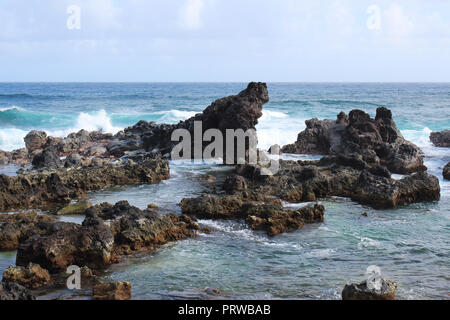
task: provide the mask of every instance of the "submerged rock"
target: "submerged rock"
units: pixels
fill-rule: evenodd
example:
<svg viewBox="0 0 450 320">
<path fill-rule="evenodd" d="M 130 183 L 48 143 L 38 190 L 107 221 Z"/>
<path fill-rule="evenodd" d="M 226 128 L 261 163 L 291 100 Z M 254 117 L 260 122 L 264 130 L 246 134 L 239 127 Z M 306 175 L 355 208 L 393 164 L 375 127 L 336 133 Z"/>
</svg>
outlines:
<svg viewBox="0 0 450 320">
<path fill-rule="evenodd" d="M 131 300 L 131 294 L 132 288 L 130 282 L 109 282 L 107 283 L 102 283 L 98 284 L 93 287 L 93 300 Z"/>
<path fill-rule="evenodd" d="M 372 289 L 367 286 L 367 281 L 357 284 L 351 284 L 345 286 L 342 292 L 342 299 L 345 300 L 395 300 L 395 298 L 397 287 L 397 283 L 392 281 L 381 279 L 381 290 Z"/>
<path fill-rule="evenodd" d="M 16 283 L 12 282 L 3 282 L 5 283 L 0 283 L 0 301 L 17 300 L 36 300 L 36 297 L 26 288 Z"/>
<path fill-rule="evenodd" d="M 36 264 L 30 263 L 26 268 L 22 267 L 17 267 L 11 266 L 6 269 L 3 274 L 2 282 L 14 282 L 19 284 L 29 289 L 37 289 L 47 285 L 50 283 L 51 279 L 49 272 Z"/>
<path fill-rule="evenodd" d="M 197 217 L 203 219 L 244 219 L 251 229 L 256 230 L 265 230 L 269 236 L 274 236 L 282 233 L 294 231 L 300 229 L 306 224 L 320 222 L 324 222 L 324 215 L 325 209 L 322 205 L 309 206 L 296 210 L 288 210 L 283 207 L 280 201 L 272 198 L 261 198 L 255 195 L 248 197 L 241 193 L 230 196 L 226 196 L 204 195 L 197 198 L 189 199 L 183 199 L 180 205 L 184 214 Z"/>
<path fill-rule="evenodd" d="M 79 215 L 84 214 L 87 209 L 91 207 L 92 207 L 92 203 L 88 201 L 82 201 L 75 203 L 65 207 L 57 211 L 57 215 L 61 216 L 70 215 Z"/>
<path fill-rule="evenodd" d="M 384 108 L 378 108 L 375 119 L 371 118 L 368 114 L 360 110 L 352 110 L 348 116 L 344 113 L 339 113 L 337 121 L 313 119 L 306 121 L 307 128 L 298 135 L 297 141 L 293 144 L 285 146 L 281 149 L 285 153 L 335 155 L 356 156 L 369 165 L 382 165 L 386 167 L 392 172 L 402 174 L 425 171 L 426 169 L 423 163 L 423 153 L 419 147 L 404 139 L 393 120 L 391 110 Z"/>
<path fill-rule="evenodd" d="M 11 214 L 0 214 L 0 250 L 16 250 L 20 243 L 35 235 L 43 235 L 47 234 L 51 231 L 54 218 L 43 215 L 39 215 L 35 212 L 27 212 L 29 213 Z"/>
<path fill-rule="evenodd" d="M 445 131 L 437 132 L 432 132 L 430 135 L 430 139 L 435 146 L 440 147 L 450 147 L 450 130 L 443 130 Z"/>
<path fill-rule="evenodd" d="M 169 161 L 158 159 L 153 159 L 138 163 L 113 164 L 109 163 L 99 167 L 84 167 L 77 170 L 73 170 L 64 168 L 53 171 L 45 171 L 39 172 L 33 171 L 12 177 L 4 175 L 0 175 L 0 211 L 4 211 L 17 208 L 24 208 L 48 206 L 69 203 L 71 199 L 84 198 L 87 191 L 98 190 L 108 186 L 121 185 L 148 184 L 154 184 L 170 177 Z"/>
</svg>

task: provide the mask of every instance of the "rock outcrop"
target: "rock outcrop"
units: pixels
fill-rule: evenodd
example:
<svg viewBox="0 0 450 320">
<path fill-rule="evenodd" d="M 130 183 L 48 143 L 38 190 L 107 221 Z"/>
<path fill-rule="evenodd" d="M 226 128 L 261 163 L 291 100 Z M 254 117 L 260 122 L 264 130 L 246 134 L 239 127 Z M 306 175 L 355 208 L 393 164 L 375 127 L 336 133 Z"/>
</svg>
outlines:
<svg viewBox="0 0 450 320">
<path fill-rule="evenodd" d="M 419 147 L 404 139 L 393 120 L 391 111 L 385 108 L 378 108 L 375 119 L 371 118 L 368 114 L 360 110 L 352 110 L 348 116 L 341 111 L 336 121 L 314 119 L 306 121 L 307 128 L 298 135 L 296 143 L 282 147 L 282 153 L 334 155 L 342 155 L 356 157 L 370 165 L 381 165 L 387 167 L 392 173 L 408 174 L 427 170 L 423 163 L 423 153 Z"/>
<path fill-rule="evenodd" d="M 440 147 L 450 147 L 450 130 L 443 130 L 445 131 L 437 132 L 432 132 L 430 135 L 430 139 L 435 146 Z"/>
<path fill-rule="evenodd" d="M 182 212 L 187 215 L 203 219 L 244 219 L 251 229 L 256 230 L 265 230 L 269 236 L 274 236 L 282 233 L 295 231 L 302 228 L 305 224 L 310 223 L 323 222 L 325 209 L 322 205 L 307 206 L 297 210 L 288 210 L 283 207 L 280 201 L 273 198 L 261 198 L 256 195 L 251 195 L 243 193 L 239 193 L 231 196 L 204 195 L 197 198 L 189 199 L 183 199 L 181 203 Z"/>
<path fill-rule="evenodd" d="M 128 282 L 109 282 L 107 283 L 102 283 L 98 284 L 93 287 L 93 300 L 131 300 L 131 284 Z"/>
<path fill-rule="evenodd" d="M 26 288 L 16 283 L 12 282 L 3 282 L 5 283 L 0 283 L 0 301 L 24 300 L 36 300 L 36 297 Z"/>
<path fill-rule="evenodd" d="M 30 262 L 36 263 L 53 273 L 64 272 L 69 265 L 87 266 L 92 269 L 101 269 L 119 260 L 121 255 L 126 255 L 141 251 L 151 251 L 168 242 L 196 236 L 196 231 L 200 229 L 199 225 L 187 216 L 163 215 L 158 213 L 153 209 L 141 210 L 130 205 L 125 200 L 113 206 L 106 203 L 88 208 L 85 213 L 86 217 L 81 225 L 61 222 L 51 235 L 43 236 L 34 236 L 19 245 L 16 264 L 20 266 L 27 266 Z"/>
<path fill-rule="evenodd" d="M 395 298 L 397 287 L 397 283 L 392 281 L 381 279 L 381 286 L 380 290 L 372 289 L 367 286 L 367 281 L 357 284 L 351 284 L 345 286 L 342 292 L 342 299 L 345 300 L 395 300 Z"/>
<path fill-rule="evenodd" d="M 35 236 L 20 244 L 17 252 L 16 265 L 21 266 L 26 266 L 31 262 L 39 265 L 53 273 L 65 272 L 68 266 L 73 265 L 80 265 L 95 269 L 99 269 L 114 262 L 116 258 L 113 253 L 114 243 L 114 238 L 111 231 L 102 220 L 95 221 L 85 221 L 82 226 L 74 223 L 60 223 L 55 232 L 47 236 Z"/>
<path fill-rule="evenodd" d="M 148 184 L 154 184 L 170 177 L 169 161 L 158 159 L 150 159 L 140 163 L 128 162 L 111 163 L 101 166 L 89 167 L 85 167 L 74 170 L 63 168 L 52 171 L 32 171 L 16 176 L 12 176 L 0 175 L 0 211 L 4 211 L 16 208 L 24 208 L 61 205 L 70 202 L 71 199 L 81 198 L 85 197 L 87 191 L 98 190 L 108 186 L 121 185 Z"/>
<path fill-rule="evenodd" d="M 37 289 L 47 285 L 50 283 L 51 279 L 49 272 L 38 265 L 30 263 L 26 268 L 22 267 L 17 267 L 11 266 L 4 271 L 3 276 L 2 282 L 14 282 L 19 284 L 29 289 Z"/>
<path fill-rule="evenodd" d="M 179 143 L 171 141 L 171 136 L 174 130 L 181 129 L 185 129 L 189 131 L 192 137 L 194 137 L 194 122 L 198 121 L 202 123 L 201 134 L 210 129 L 217 129 L 221 131 L 224 137 L 227 129 L 241 129 L 245 131 L 249 129 L 254 129 L 259 119 L 262 115 L 262 106 L 269 101 L 267 87 L 265 83 L 250 83 L 247 88 L 237 95 L 222 98 L 214 102 L 201 113 L 176 125 L 158 124 L 151 122 L 141 121 L 135 125 L 126 129 L 122 132 L 116 135 L 114 140 L 107 145 L 108 152 L 112 155 L 118 157 L 122 156 L 127 152 L 142 149 L 151 152 L 159 152 L 169 158 L 173 147 Z M 204 147 L 210 143 L 204 143 Z M 195 157 L 193 151 L 191 156 Z"/>
<path fill-rule="evenodd" d="M 327 156 L 318 161 L 280 161 L 280 169 L 274 176 L 265 176 L 261 174 L 261 167 L 257 165 L 245 165 L 236 167 L 236 173 L 246 179 L 249 190 L 261 195 L 270 195 L 275 196 L 285 201 L 295 203 L 312 201 L 329 196 L 338 196 L 350 198 L 355 201 L 377 208 L 391 208 L 401 205 L 418 202 L 436 201 L 440 199 L 440 190 L 439 181 L 436 177 L 424 172 L 417 173 L 398 180 L 392 179 L 387 171 L 381 167 L 368 167 L 366 163 L 360 159 L 340 155 L 338 156 Z"/>
<path fill-rule="evenodd" d="M 43 215 L 39 215 L 35 212 L 27 212 L 29 213 L 9 214 L 0 214 L 0 250 L 16 250 L 20 243 L 35 235 L 45 235 L 51 233 L 54 218 Z"/>
<path fill-rule="evenodd" d="M 449 180 L 450 180 L 450 162 L 444 167 L 443 171 L 443 175 L 444 179 Z"/>
</svg>

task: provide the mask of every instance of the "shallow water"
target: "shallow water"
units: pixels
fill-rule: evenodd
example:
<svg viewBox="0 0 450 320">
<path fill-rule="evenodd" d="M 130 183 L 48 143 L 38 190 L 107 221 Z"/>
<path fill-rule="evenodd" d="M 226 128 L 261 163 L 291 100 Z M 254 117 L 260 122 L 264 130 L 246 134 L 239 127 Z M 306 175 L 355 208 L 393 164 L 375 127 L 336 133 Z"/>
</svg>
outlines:
<svg viewBox="0 0 450 320">
<path fill-rule="evenodd" d="M 134 299 L 230 298 L 293 299 L 339 299 L 341 290 L 347 282 L 364 280 L 366 268 L 371 265 L 379 265 L 385 277 L 399 282 L 398 297 L 402 299 L 449 299 L 450 289 L 450 182 L 442 180 L 442 169 L 450 159 L 450 148 L 435 148 L 429 141 L 429 132 L 450 128 L 450 84 L 269 84 L 271 102 L 264 107 L 264 115 L 257 127 L 260 147 L 265 149 L 276 142 L 281 145 L 294 142 L 299 132 L 305 127 L 304 120 L 315 117 L 334 119 L 339 112 L 359 108 L 373 115 L 379 105 L 392 109 L 395 121 L 406 138 L 419 145 L 427 155 L 426 162 L 429 172 L 439 177 L 441 186 L 441 200 L 437 202 L 416 204 L 393 210 L 374 210 L 341 198 L 321 199 L 326 210 L 324 223 L 307 226 L 299 231 L 270 238 L 263 233 L 247 230 L 242 222 L 200 221 L 205 225 L 216 228 L 214 233 L 166 245 L 155 253 L 128 257 L 120 264 L 112 266 L 105 277 L 132 282 Z M 141 119 L 174 123 L 202 110 L 215 99 L 239 92 L 246 84 L 0 84 L 0 149 L 11 149 L 23 146 L 23 137 L 30 129 L 43 129 L 52 134 L 61 135 L 80 128 L 93 130 L 101 127 L 106 131 L 114 132 Z M 219 181 L 229 169 L 210 163 L 195 165 L 171 162 L 171 179 L 156 185 L 109 188 L 89 195 L 89 200 L 96 203 L 126 200 L 142 209 L 152 202 L 161 207 L 164 212 L 181 212 L 178 204 L 182 198 L 198 196 L 208 188 L 208 184 L 197 179 L 204 174 L 213 174 Z M 0 253 L 0 271 L 15 262 L 15 253 Z M 216 297 L 205 292 L 205 287 L 222 289 L 222 294 Z M 286 159 L 317 159 L 321 157 L 282 155 Z M 81 223 L 83 217 L 61 217 L 60 220 Z M 2 168 L 3 172 L 13 173 L 13 168 Z M 360 216 L 367 211 L 368 217 Z"/>
<path fill-rule="evenodd" d="M 339 299 L 342 288 L 349 281 L 363 280 L 366 268 L 371 265 L 378 265 L 386 277 L 400 282 L 398 297 L 402 299 L 421 299 L 448 298 L 450 274 L 449 254 L 450 242 L 450 202 L 448 198 L 449 183 L 443 183 L 444 199 L 439 202 L 426 204 L 416 204 L 393 210 L 375 210 L 342 198 L 331 198 L 320 201 L 326 208 L 325 223 L 307 226 L 296 232 L 270 238 L 262 232 L 249 231 L 242 222 L 200 220 L 202 224 L 217 229 L 214 233 L 168 245 L 154 254 L 128 258 L 122 263 L 111 268 L 109 279 L 130 281 L 133 286 L 133 298 L 140 299 L 218 298 L 204 293 L 204 288 L 219 288 L 223 298 L 246 299 Z M 143 206 L 142 198 L 133 200 L 124 190 L 122 198 L 127 197 L 132 204 Z M 176 183 L 177 194 L 180 198 L 183 193 L 182 184 Z M 149 202 L 159 201 L 148 192 L 145 199 Z M 188 188 L 185 193 L 195 196 Z M 115 193 L 115 198 L 119 199 L 121 195 Z M 367 211 L 368 217 L 360 216 Z"/>
</svg>

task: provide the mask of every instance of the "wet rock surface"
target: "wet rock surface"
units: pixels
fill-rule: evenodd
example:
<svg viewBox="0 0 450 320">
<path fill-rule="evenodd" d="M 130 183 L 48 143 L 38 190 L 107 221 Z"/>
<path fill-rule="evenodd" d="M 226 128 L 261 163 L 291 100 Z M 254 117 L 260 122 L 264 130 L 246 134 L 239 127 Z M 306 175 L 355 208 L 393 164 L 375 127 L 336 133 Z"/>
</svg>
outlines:
<svg viewBox="0 0 450 320">
<path fill-rule="evenodd" d="M 395 298 L 397 287 L 397 283 L 392 281 L 381 279 L 381 288 L 378 290 L 369 288 L 367 285 L 367 281 L 364 281 L 358 284 L 351 284 L 345 286 L 342 292 L 342 299 L 345 300 L 395 300 Z"/>
<path fill-rule="evenodd" d="M 86 266 L 92 269 L 101 269 L 120 260 L 120 255 L 126 255 L 141 251 L 151 251 L 168 242 L 194 237 L 200 228 L 198 224 L 187 216 L 165 215 L 157 213 L 154 209 L 142 210 L 129 205 L 125 200 L 113 206 L 106 203 L 88 208 L 85 213 L 86 217 L 81 225 L 62 222 L 54 225 L 54 229 L 52 233 L 46 236 L 34 236 L 19 245 L 16 262 L 17 266 L 25 266 L 31 263 L 36 263 L 53 273 L 64 272 L 68 266 L 73 265 Z"/>
<path fill-rule="evenodd" d="M 26 268 L 20 267 L 11 266 L 4 271 L 2 282 L 14 282 L 19 284 L 29 289 L 37 289 L 47 285 L 50 283 L 51 279 L 49 272 L 38 265 L 30 263 Z"/>
<path fill-rule="evenodd" d="M 236 172 L 246 178 L 250 189 L 257 193 L 275 196 L 287 202 L 296 203 L 312 201 L 329 196 L 338 196 L 350 198 L 359 203 L 366 204 L 378 209 L 385 208 L 393 208 L 402 205 L 419 202 L 435 201 L 440 199 L 440 187 L 438 178 L 424 172 L 415 173 L 398 181 L 387 177 L 389 172 L 382 168 L 371 169 L 361 159 L 342 156 L 327 156 L 318 161 L 280 161 L 280 169 L 278 173 L 272 176 L 262 176 L 260 166 L 248 165 L 238 166 Z"/>
<path fill-rule="evenodd" d="M 283 153 L 306 154 L 339 155 L 352 156 L 359 158 L 370 165 L 382 165 L 388 168 L 392 173 L 407 174 L 427 170 L 423 163 L 423 153 L 419 147 L 404 139 L 393 120 L 391 110 L 384 108 L 378 108 L 375 119 L 371 118 L 368 114 L 360 110 L 352 110 L 348 116 L 342 112 L 338 115 L 337 120 L 322 120 L 314 119 L 306 121 L 307 128 L 299 134 L 296 143 L 282 147 Z"/>
<path fill-rule="evenodd" d="M 444 167 L 443 171 L 443 175 L 444 179 L 449 180 L 450 180 L 450 162 Z"/>
<path fill-rule="evenodd" d="M 44 235 L 51 232 L 54 218 L 43 215 L 39 215 L 35 212 L 27 212 L 29 213 L 9 214 L 0 214 L 0 250 L 13 250 L 17 249 L 20 243 L 35 235 Z"/>
<path fill-rule="evenodd" d="M 279 200 L 272 198 L 263 198 L 256 195 L 243 194 L 241 193 L 230 196 L 204 195 L 200 197 L 191 199 L 183 199 L 181 203 L 182 212 L 187 215 L 203 219 L 241 219 L 245 221 L 252 230 L 265 230 L 269 236 L 274 236 L 282 233 L 295 231 L 302 228 L 305 224 L 310 223 L 323 222 L 325 209 L 322 205 L 309 206 L 296 210 L 288 210 L 284 208 Z"/>
<path fill-rule="evenodd" d="M 130 282 L 110 282 L 106 283 L 102 283 L 98 284 L 93 287 L 93 300 L 130 300 L 131 298 L 132 288 Z"/>
<path fill-rule="evenodd" d="M 31 291 L 24 287 L 16 283 L 12 282 L 3 282 L 5 283 L 0 283 L 0 301 L 24 300 L 36 300 L 36 298 L 31 292 Z"/>
<path fill-rule="evenodd" d="M 68 203 L 73 199 L 84 198 L 87 191 L 98 190 L 108 186 L 120 185 L 153 184 L 170 177 L 169 163 L 165 160 L 159 159 L 153 159 L 139 163 L 129 162 L 114 164 L 116 163 L 109 163 L 102 166 L 89 167 L 85 167 L 74 170 L 63 168 L 51 171 L 32 171 L 12 177 L 4 175 L 0 175 L 0 211 L 4 211 L 16 208 L 25 208 L 57 205 Z"/>
<path fill-rule="evenodd" d="M 450 130 L 443 130 L 445 131 L 437 132 L 432 132 L 430 135 L 430 139 L 435 146 L 440 147 L 450 147 Z"/>
</svg>

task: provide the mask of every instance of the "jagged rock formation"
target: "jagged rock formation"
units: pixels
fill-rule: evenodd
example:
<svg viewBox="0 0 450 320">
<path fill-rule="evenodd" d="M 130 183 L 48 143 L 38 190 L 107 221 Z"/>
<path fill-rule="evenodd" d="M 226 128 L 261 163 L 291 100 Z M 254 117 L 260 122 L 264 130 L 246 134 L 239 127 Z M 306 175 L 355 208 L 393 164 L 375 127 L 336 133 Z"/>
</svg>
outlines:
<svg viewBox="0 0 450 320">
<path fill-rule="evenodd" d="M 169 158 L 173 147 L 179 143 L 171 141 L 171 136 L 174 130 L 179 129 L 187 129 L 194 138 L 194 121 L 202 121 L 202 134 L 209 129 L 219 129 L 225 138 L 226 129 L 242 129 L 246 131 L 249 129 L 254 129 L 259 119 L 262 115 L 262 106 L 269 101 L 267 87 L 265 83 L 250 83 L 247 88 L 237 95 L 222 98 L 214 102 L 201 113 L 176 125 L 158 124 L 151 122 L 142 121 L 118 134 L 112 142 L 108 144 L 107 149 L 110 154 L 116 156 L 122 156 L 128 151 L 143 149 L 150 152 L 159 152 Z"/>
<path fill-rule="evenodd" d="M 150 159 L 140 163 L 135 163 L 131 161 L 117 164 L 109 163 L 103 166 L 89 167 L 80 168 L 76 170 L 64 169 L 60 169 L 53 171 L 31 171 L 21 175 L 11 177 L 4 175 L 0 175 L 0 211 L 18 208 L 40 207 L 45 205 L 52 206 L 68 203 L 72 199 L 85 197 L 87 191 L 98 190 L 107 186 L 120 185 L 149 184 L 154 184 L 170 177 L 169 161 L 157 159 Z"/>
<path fill-rule="evenodd" d="M 200 229 L 199 225 L 187 216 L 163 215 L 156 212 L 152 209 L 142 210 L 129 205 L 125 200 L 113 206 L 109 204 L 98 205 L 87 209 L 85 213 L 86 217 L 82 225 L 60 222 L 52 234 L 42 236 L 36 235 L 21 243 L 18 249 L 16 264 L 20 266 L 26 266 L 30 263 L 36 263 L 53 273 L 64 272 L 68 266 L 73 265 L 86 266 L 93 269 L 101 269 L 120 260 L 120 256 L 142 251 L 151 251 L 168 242 L 196 236 L 196 231 Z"/>
<path fill-rule="evenodd" d="M 318 161 L 280 161 L 280 171 L 272 176 L 261 175 L 261 167 L 253 165 L 238 166 L 235 172 L 245 178 L 250 190 L 261 195 L 272 195 L 289 202 L 295 203 L 311 201 L 315 201 L 319 198 L 330 196 L 338 196 L 347 197 L 357 202 L 369 205 L 375 208 L 391 208 L 401 205 L 418 202 L 435 201 L 440 199 L 440 187 L 438 178 L 424 172 L 416 173 L 399 180 L 392 179 L 384 167 L 368 167 L 366 163 L 360 159 L 342 156 L 327 156 Z"/>
<path fill-rule="evenodd" d="M 287 210 L 282 206 L 280 201 L 272 198 L 260 196 L 256 194 L 237 193 L 237 194 L 227 196 L 205 195 L 191 199 L 183 199 L 181 203 L 182 212 L 187 215 L 203 219 L 244 219 L 251 229 L 256 230 L 265 230 L 269 236 L 274 236 L 282 233 L 295 231 L 302 228 L 305 224 L 310 223 L 323 222 L 325 209 L 322 205 L 309 206 L 296 210 Z"/>
<path fill-rule="evenodd" d="M 36 264 L 30 263 L 26 268 L 22 267 L 17 267 L 11 266 L 4 271 L 3 276 L 2 282 L 14 282 L 19 284 L 29 289 L 37 289 L 47 285 L 50 283 L 51 279 L 49 272 Z"/>
<path fill-rule="evenodd" d="M 391 111 L 385 108 L 378 108 L 375 119 L 370 118 L 368 114 L 360 110 L 352 110 L 348 116 L 341 111 L 336 121 L 314 119 L 306 121 L 307 129 L 298 135 L 297 141 L 293 144 L 282 147 L 283 153 L 337 155 L 343 155 L 356 157 L 370 165 L 382 165 L 388 168 L 392 173 L 407 174 L 427 170 L 423 163 L 423 153 L 419 147 L 404 139 L 393 120 Z"/>
<path fill-rule="evenodd" d="M 26 288 L 16 283 L 12 282 L 6 282 L 4 283 L 0 283 L 0 301 L 24 300 L 36 300 L 36 297 Z"/>
<path fill-rule="evenodd" d="M 128 282 L 109 282 L 107 283 L 102 283 L 98 284 L 93 287 L 93 300 L 131 300 L 131 284 Z"/>
<path fill-rule="evenodd" d="M 52 229 L 54 218 L 43 215 L 39 215 L 35 212 L 27 212 L 29 213 L 11 214 L 0 214 L 0 250 L 16 250 L 20 243 L 35 235 L 44 235 L 50 233 Z"/>
</svg>

